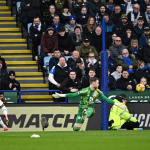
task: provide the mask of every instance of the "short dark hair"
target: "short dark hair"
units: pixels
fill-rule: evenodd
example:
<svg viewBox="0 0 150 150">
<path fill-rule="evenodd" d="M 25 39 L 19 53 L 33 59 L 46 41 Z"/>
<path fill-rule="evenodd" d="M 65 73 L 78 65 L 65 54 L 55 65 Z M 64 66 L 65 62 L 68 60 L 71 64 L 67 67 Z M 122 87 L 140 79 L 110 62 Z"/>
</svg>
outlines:
<svg viewBox="0 0 150 150">
<path fill-rule="evenodd" d="M 54 52 L 57 51 L 61 52 L 60 51 L 59 49 L 55 49 Z"/>
<path fill-rule="evenodd" d="M 108 13 L 104 13 L 103 17 L 106 16 L 110 17 L 109 16 Z"/>
<path fill-rule="evenodd" d="M 139 17 L 138 20 L 139 21 L 140 20 L 144 21 L 144 18 L 143 17 Z"/>
<path fill-rule="evenodd" d="M 127 71 L 129 70 L 124 69 L 123 68 L 122 73 L 125 71 L 129 72 Z"/>
<path fill-rule="evenodd" d="M 96 77 L 93 77 L 89 79 L 89 83 L 92 84 L 92 83 L 98 81 L 96 80 L 100 80 Z"/>
<path fill-rule="evenodd" d="M 35 16 L 33 19 L 34 22 L 34 19 L 39 18 L 40 21 L 40 17 L 39 16 Z"/>
<path fill-rule="evenodd" d="M 62 56 L 58 59 L 61 60 L 59 59 L 64 58 L 66 62 L 66 58 Z"/>
<path fill-rule="evenodd" d="M 89 73 L 91 71 L 96 72 L 94 68 L 90 68 L 92 69 L 89 69 Z"/>
<path fill-rule="evenodd" d="M 76 74 L 76 71 L 74 70 L 70 70 L 69 75 L 71 72 L 75 72 Z"/>
</svg>

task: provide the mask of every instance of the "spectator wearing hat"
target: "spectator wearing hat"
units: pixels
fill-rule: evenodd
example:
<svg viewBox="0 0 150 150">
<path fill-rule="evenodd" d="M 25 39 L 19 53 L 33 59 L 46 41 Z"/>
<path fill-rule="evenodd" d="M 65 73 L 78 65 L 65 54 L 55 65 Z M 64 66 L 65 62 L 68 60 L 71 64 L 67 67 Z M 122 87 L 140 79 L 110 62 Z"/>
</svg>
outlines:
<svg viewBox="0 0 150 150">
<path fill-rule="evenodd" d="M 2 64 L 2 69 L 6 70 L 7 68 L 7 66 L 5 62 L 5 59 L 1 57 L 1 53 L 0 56 L 0 60 L 2 61 L 3 65 Z"/>
<path fill-rule="evenodd" d="M 93 46 L 90 45 L 90 43 L 89 39 L 85 37 L 83 40 L 83 43 L 78 49 L 80 57 L 82 57 L 85 62 L 89 57 L 89 53 L 93 52 L 95 57 L 97 60 L 98 61 L 99 60 L 99 56 L 96 50 Z"/>
<path fill-rule="evenodd" d="M 18 94 L 20 90 L 20 83 L 16 80 L 15 79 L 15 72 L 13 71 L 9 71 L 8 77 L 9 75 L 9 77 L 7 81 L 8 81 L 8 86 L 9 84 L 8 89 L 9 90 L 18 90 Z"/>
<path fill-rule="evenodd" d="M 138 40 L 144 32 L 144 28 L 145 28 L 144 24 L 144 20 L 143 17 L 139 17 L 138 20 L 138 22 L 136 26 L 134 26 L 134 31 L 133 31 L 137 36 Z"/>
<path fill-rule="evenodd" d="M 137 69 L 138 65 L 138 63 L 136 59 L 135 60 L 135 55 L 134 54 L 130 54 L 129 56 L 129 53 L 127 49 L 125 49 L 122 51 L 122 55 L 119 55 L 118 58 L 117 65 L 121 66 L 119 65 L 121 65 L 123 70 L 127 70 L 129 73 L 130 74 L 134 75 L 132 74 L 134 74 L 134 70 Z"/>
<path fill-rule="evenodd" d="M 146 11 L 142 12 L 145 13 L 146 21 L 148 27 L 150 27 L 150 3 L 148 6 L 147 4 Z"/>
<path fill-rule="evenodd" d="M 132 33 L 132 28 L 129 26 L 127 26 L 126 31 L 126 33 L 120 36 L 122 40 L 122 44 L 128 47 L 130 44 L 132 39 L 137 37 L 135 36 L 136 35 Z"/>
<path fill-rule="evenodd" d="M 133 28 L 133 24 L 129 21 L 127 16 L 128 15 L 124 14 L 121 16 L 121 20 L 116 24 L 116 31 L 115 31 L 118 36 L 120 36 L 126 33 L 126 30 L 129 25 L 132 29 Z"/>
<path fill-rule="evenodd" d="M 44 34 L 46 30 L 47 29 L 45 24 L 42 24 L 39 17 L 34 17 L 33 22 L 33 23 L 30 28 L 30 37 L 32 40 L 33 47 L 34 53 L 35 58 L 37 59 L 38 51 L 38 45 L 40 45 L 40 41 L 41 41 L 42 34 Z"/>
<path fill-rule="evenodd" d="M 57 47 L 58 49 L 58 37 L 56 33 L 55 32 L 53 27 L 49 27 L 46 32 L 42 35 L 41 42 L 41 54 L 40 63 L 38 63 L 42 66 L 43 65 L 43 61 L 44 57 L 49 56 L 53 56 L 54 51 Z"/>
<path fill-rule="evenodd" d="M 110 19 L 113 24 L 116 25 L 120 20 L 122 15 L 121 11 L 121 7 L 119 5 L 115 5 L 114 10 L 114 12 L 110 15 Z"/>
<path fill-rule="evenodd" d="M 68 33 L 69 36 L 72 36 L 74 32 L 74 30 L 76 26 L 80 27 L 82 33 L 82 26 L 81 25 L 76 23 L 76 17 L 72 15 L 69 17 L 69 23 L 65 25 L 65 29 L 66 33 Z"/>
<path fill-rule="evenodd" d="M 58 32 L 58 27 L 63 26 L 60 22 L 60 18 L 57 14 L 55 17 L 54 15 L 52 26 L 54 29 L 57 34 Z"/>
<path fill-rule="evenodd" d="M 143 17 L 144 19 L 145 24 L 146 23 L 145 19 L 145 15 L 144 14 L 140 12 L 140 5 L 136 3 L 135 5 L 134 3 L 133 11 L 129 12 L 127 16 L 128 16 L 129 22 L 130 20 L 133 24 L 133 26 L 137 25 L 138 21 L 139 16 L 140 17 Z"/>
<path fill-rule="evenodd" d="M 147 46 L 148 42 L 147 43 L 148 39 L 149 37 L 150 39 L 150 28 L 149 27 L 145 27 L 144 29 L 144 33 L 142 35 L 139 39 L 139 44 L 144 48 Z"/>
<path fill-rule="evenodd" d="M 87 26 L 86 24 L 83 28 L 83 35 L 89 38 L 91 35 L 95 30 L 97 26 L 95 21 L 94 17 L 89 17 L 88 19 Z"/>
<path fill-rule="evenodd" d="M 8 72 L 6 70 L 2 69 L 3 67 L 3 63 L 1 59 L 0 61 L 0 90 L 5 90 L 7 86 Z"/>
<path fill-rule="evenodd" d="M 83 34 L 82 36 L 81 30 L 79 26 L 77 26 L 74 28 L 74 32 L 72 36 L 71 37 L 71 42 L 73 46 L 73 50 L 77 50 L 81 45 L 83 40 L 82 41 L 83 37 Z"/>
<path fill-rule="evenodd" d="M 89 16 L 89 14 L 87 12 L 87 8 L 86 7 L 82 7 L 81 11 L 82 12 L 78 13 L 77 18 L 77 22 L 83 26 L 81 27 L 85 27 L 87 23 Z"/>
<path fill-rule="evenodd" d="M 69 11 L 69 7 L 68 3 L 64 3 L 62 13 L 60 16 L 60 22 L 64 25 L 69 22 L 69 18 L 71 15 L 71 13 Z"/>
<path fill-rule="evenodd" d="M 65 31 L 65 28 L 63 27 L 59 27 L 58 30 L 58 49 L 60 50 L 61 54 L 61 56 L 66 56 L 71 55 L 71 54 L 73 50 L 73 46 L 71 42 L 70 43 L 70 39 Z"/>
<path fill-rule="evenodd" d="M 132 4 L 132 0 L 125 0 L 121 2 L 121 9 L 122 13 L 126 14 L 126 16 L 129 12 L 133 11 Z"/>
<path fill-rule="evenodd" d="M 105 20 L 106 23 L 105 28 L 105 32 L 111 35 L 112 35 L 112 34 L 115 30 L 115 25 L 109 20 L 109 16 L 106 12 L 103 16 L 104 19 L 105 17 L 106 21 Z M 101 22 L 99 26 L 102 28 L 102 23 Z M 103 30 L 104 29 L 102 29 L 102 30 Z"/>
<path fill-rule="evenodd" d="M 123 48 L 124 49 L 125 49 L 127 48 L 123 45 L 120 37 L 116 37 L 115 40 L 114 44 L 113 45 L 109 47 L 110 55 L 111 57 L 117 61 L 118 56 L 121 55 L 122 55 Z"/>
</svg>

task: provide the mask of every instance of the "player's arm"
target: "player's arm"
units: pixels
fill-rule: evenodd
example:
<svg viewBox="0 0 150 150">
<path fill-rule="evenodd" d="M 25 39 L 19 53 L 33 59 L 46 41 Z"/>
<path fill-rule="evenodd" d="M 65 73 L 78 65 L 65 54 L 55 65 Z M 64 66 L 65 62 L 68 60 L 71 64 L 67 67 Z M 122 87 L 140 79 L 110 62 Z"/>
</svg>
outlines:
<svg viewBox="0 0 150 150">
<path fill-rule="evenodd" d="M 0 101 L 0 108 L 1 108 L 4 115 L 4 119 L 6 123 L 7 126 L 9 122 L 7 114 L 7 109 L 1 100 Z"/>
</svg>

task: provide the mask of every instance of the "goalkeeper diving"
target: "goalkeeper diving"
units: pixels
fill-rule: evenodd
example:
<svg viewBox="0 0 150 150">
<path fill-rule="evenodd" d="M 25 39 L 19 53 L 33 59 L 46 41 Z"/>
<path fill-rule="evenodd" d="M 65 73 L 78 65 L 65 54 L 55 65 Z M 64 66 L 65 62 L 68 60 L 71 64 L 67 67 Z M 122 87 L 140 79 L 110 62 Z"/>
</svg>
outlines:
<svg viewBox="0 0 150 150">
<path fill-rule="evenodd" d="M 103 93 L 98 89 L 99 85 L 99 79 L 95 77 L 91 77 L 89 81 L 90 82 L 90 86 L 86 88 L 81 90 L 81 91 L 74 93 L 62 94 L 56 93 L 52 95 L 54 98 L 67 97 L 72 97 L 81 96 L 81 100 L 79 106 L 78 114 L 76 119 L 76 123 L 74 124 L 73 129 L 75 131 L 79 131 L 81 127 L 84 122 L 85 118 L 89 118 L 93 116 L 95 112 L 94 106 L 95 104 L 95 100 L 99 97 L 105 101 L 109 103 L 117 106 L 124 110 L 127 108 L 121 103 L 117 103 L 103 95 Z"/>
</svg>

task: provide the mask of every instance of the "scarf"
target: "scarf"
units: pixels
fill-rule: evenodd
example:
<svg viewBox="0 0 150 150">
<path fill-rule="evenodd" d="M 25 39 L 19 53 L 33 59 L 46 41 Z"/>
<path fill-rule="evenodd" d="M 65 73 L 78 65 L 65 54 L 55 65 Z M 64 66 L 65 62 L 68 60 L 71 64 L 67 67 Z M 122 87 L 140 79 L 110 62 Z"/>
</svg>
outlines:
<svg viewBox="0 0 150 150">
<path fill-rule="evenodd" d="M 70 12 L 64 13 L 66 12 L 61 13 L 65 16 L 71 16 L 71 13 Z"/>
<path fill-rule="evenodd" d="M 138 48 L 134 48 L 132 51 L 133 54 L 138 52 L 137 49 Z"/>
<path fill-rule="evenodd" d="M 125 63 L 129 66 L 133 64 L 129 56 L 127 59 L 126 57 L 122 56 L 123 59 Z M 130 74 L 134 73 L 134 69 L 132 70 L 128 69 L 128 73 Z"/>
<path fill-rule="evenodd" d="M 130 2 L 128 2 L 125 0 L 124 1 L 127 5 L 126 12 L 126 16 L 129 12 L 133 11 L 132 5 L 130 0 Z"/>
<path fill-rule="evenodd" d="M 41 29 L 41 24 L 40 22 L 39 26 L 36 26 L 34 23 L 33 25 L 36 30 L 40 31 Z"/>
<path fill-rule="evenodd" d="M 139 15 L 140 17 L 140 11 L 138 12 L 137 17 L 135 15 L 132 10 L 131 13 L 131 20 L 132 22 L 137 24 L 138 20 Z"/>
<path fill-rule="evenodd" d="M 59 22 L 57 26 L 54 24 L 54 22 L 51 24 L 54 25 L 55 30 L 58 34 L 58 27 L 59 27 L 61 23 Z"/>
<path fill-rule="evenodd" d="M 150 23 L 150 16 L 147 12 L 146 10 L 145 14 L 147 22 L 148 23 Z"/>
<path fill-rule="evenodd" d="M 72 25 L 70 22 L 70 26 L 75 27 L 76 24 Z"/>
<path fill-rule="evenodd" d="M 89 58 L 87 61 L 93 65 L 98 61 L 96 59 L 92 60 Z"/>
<path fill-rule="evenodd" d="M 148 69 L 146 65 L 145 67 L 139 69 L 142 70 L 147 70 Z"/>
</svg>

